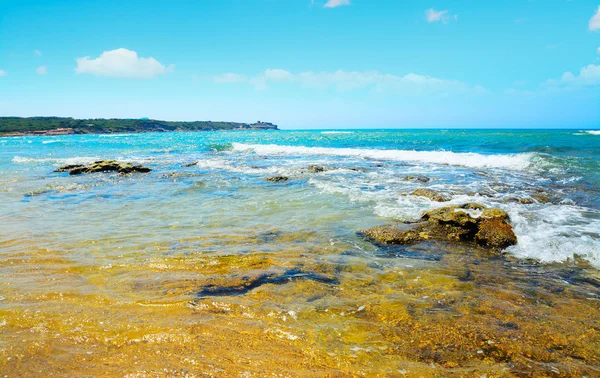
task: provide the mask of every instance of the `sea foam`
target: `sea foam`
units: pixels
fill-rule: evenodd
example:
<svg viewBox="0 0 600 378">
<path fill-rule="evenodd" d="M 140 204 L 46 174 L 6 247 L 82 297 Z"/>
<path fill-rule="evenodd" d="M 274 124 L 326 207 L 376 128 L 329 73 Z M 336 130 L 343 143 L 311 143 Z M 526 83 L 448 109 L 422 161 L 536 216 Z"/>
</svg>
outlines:
<svg viewBox="0 0 600 378">
<path fill-rule="evenodd" d="M 477 168 L 496 168 L 521 170 L 535 167 L 538 154 L 532 153 L 506 154 L 484 155 L 476 153 L 460 153 L 445 151 L 386 150 L 343 148 L 335 148 L 292 146 L 269 144 L 252 144 L 232 143 L 234 151 L 253 151 L 260 155 L 281 155 L 334 156 L 358 157 L 371 159 L 441 164 Z"/>
</svg>

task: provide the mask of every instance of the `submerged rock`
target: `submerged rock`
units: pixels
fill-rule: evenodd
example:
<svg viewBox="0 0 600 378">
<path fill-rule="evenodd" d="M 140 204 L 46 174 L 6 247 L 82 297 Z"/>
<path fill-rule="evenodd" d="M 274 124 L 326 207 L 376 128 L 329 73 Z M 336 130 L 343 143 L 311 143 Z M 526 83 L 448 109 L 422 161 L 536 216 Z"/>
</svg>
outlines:
<svg viewBox="0 0 600 378">
<path fill-rule="evenodd" d="M 70 175 L 76 175 L 86 173 L 111 172 L 114 171 L 124 174 L 133 173 L 146 173 L 151 171 L 151 169 L 140 165 L 134 165 L 130 163 L 111 160 L 102 160 L 104 161 L 99 161 L 86 165 L 81 164 L 71 165 L 66 165 L 59 168 L 54 172 L 69 172 Z"/>
<path fill-rule="evenodd" d="M 314 165 L 310 165 L 307 169 L 308 172 L 311 173 L 318 173 L 326 171 L 324 170 L 326 169 L 322 166 Z"/>
<path fill-rule="evenodd" d="M 419 182 L 426 183 L 430 181 L 431 180 L 429 177 L 420 175 L 408 175 L 403 177 L 403 179 L 407 181 Z"/>
<path fill-rule="evenodd" d="M 285 176 L 273 176 L 265 179 L 266 181 L 273 182 L 280 182 L 289 180 L 289 177 Z"/>
<path fill-rule="evenodd" d="M 385 225 L 381 226 L 378 226 L 365 230 L 360 231 L 363 235 L 380 244 L 389 245 L 404 245 L 413 244 L 423 239 L 422 238 L 416 229 L 402 227 L 398 225 Z"/>
<path fill-rule="evenodd" d="M 376 244 L 387 245 L 407 245 L 430 239 L 457 242 L 473 243 L 477 245 L 495 250 L 501 250 L 517 243 L 517 238 L 512 229 L 508 213 L 503 210 L 495 208 L 487 208 L 475 203 L 468 203 L 463 205 L 448 206 L 432 210 L 424 213 L 419 221 L 411 224 L 394 224 L 374 227 L 366 230 L 362 230 L 358 232 Z"/>
<path fill-rule="evenodd" d="M 415 196 L 419 196 L 427 198 L 431 200 L 431 201 L 442 202 L 446 202 L 450 200 L 441 194 L 433 190 L 422 188 L 420 188 L 415 190 L 409 195 Z"/>
<path fill-rule="evenodd" d="M 540 190 L 535 191 L 537 192 L 531 194 L 531 198 L 538 202 L 543 204 L 550 203 L 552 199 L 551 200 L 551 196 L 547 193 Z"/>
</svg>

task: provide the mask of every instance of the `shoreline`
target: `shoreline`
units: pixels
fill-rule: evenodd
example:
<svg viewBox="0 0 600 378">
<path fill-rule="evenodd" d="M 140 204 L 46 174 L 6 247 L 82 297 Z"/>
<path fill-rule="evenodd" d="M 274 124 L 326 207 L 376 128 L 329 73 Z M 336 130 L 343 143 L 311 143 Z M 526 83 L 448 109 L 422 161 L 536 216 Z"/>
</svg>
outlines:
<svg viewBox="0 0 600 378">
<path fill-rule="evenodd" d="M 196 132 L 225 131 L 282 131 L 277 128 L 270 129 L 251 127 L 248 128 L 242 128 L 222 130 L 218 129 L 196 130 L 158 130 L 136 131 L 122 131 L 90 132 L 76 132 L 72 130 L 65 132 L 54 130 L 45 130 L 29 132 L 9 133 L 0 134 L 0 138 L 31 136 L 54 136 L 77 135 L 96 135 L 119 134 L 134 134 L 157 133 L 173 133 Z"/>
<path fill-rule="evenodd" d="M 146 119 L 79 119 L 60 117 L 32 117 L 28 118 L 16 117 L 0 117 L 0 137 L 31 136 L 47 136 L 70 135 L 95 134 L 134 133 L 159 132 L 183 132 L 229 130 L 279 130 L 278 126 L 269 122 L 259 121 L 251 123 L 209 121 L 195 121 L 187 122 Z"/>
</svg>

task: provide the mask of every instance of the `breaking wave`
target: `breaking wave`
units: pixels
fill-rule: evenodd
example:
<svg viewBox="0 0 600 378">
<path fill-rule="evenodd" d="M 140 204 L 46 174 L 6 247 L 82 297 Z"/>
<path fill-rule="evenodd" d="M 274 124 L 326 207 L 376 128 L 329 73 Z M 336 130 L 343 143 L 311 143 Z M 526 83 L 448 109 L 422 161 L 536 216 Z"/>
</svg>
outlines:
<svg viewBox="0 0 600 378">
<path fill-rule="evenodd" d="M 460 166 L 472 168 L 496 168 L 522 170 L 533 168 L 541 168 L 547 164 L 542 155 L 535 153 L 502 154 L 486 155 L 475 153 L 458 153 L 447 151 L 386 150 L 343 148 L 332 148 L 276 145 L 272 144 L 252 144 L 232 143 L 234 151 L 253 151 L 260 155 L 301 155 L 344 156 L 358 157 L 371 159 L 427 163 Z"/>
</svg>

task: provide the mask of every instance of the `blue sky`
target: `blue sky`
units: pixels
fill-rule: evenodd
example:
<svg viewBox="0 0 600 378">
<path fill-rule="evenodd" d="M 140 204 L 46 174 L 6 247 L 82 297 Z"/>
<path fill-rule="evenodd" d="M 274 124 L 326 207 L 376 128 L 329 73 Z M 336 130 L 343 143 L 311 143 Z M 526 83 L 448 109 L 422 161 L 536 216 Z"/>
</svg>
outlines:
<svg viewBox="0 0 600 378">
<path fill-rule="evenodd" d="M 80 1 L 0 0 L 0 115 L 149 118 L 179 120 L 272 121 L 285 128 L 450 127 L 552 127 L 600 128 L 600 1 L 578 0 L 433 1 L 425 0 L 274 0 Z"/>
</svg>

